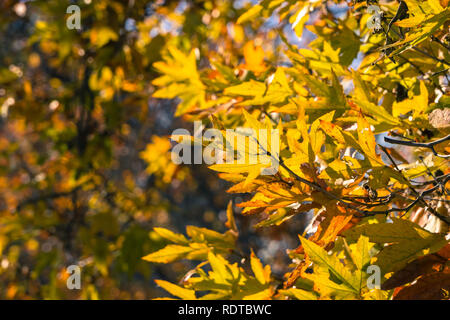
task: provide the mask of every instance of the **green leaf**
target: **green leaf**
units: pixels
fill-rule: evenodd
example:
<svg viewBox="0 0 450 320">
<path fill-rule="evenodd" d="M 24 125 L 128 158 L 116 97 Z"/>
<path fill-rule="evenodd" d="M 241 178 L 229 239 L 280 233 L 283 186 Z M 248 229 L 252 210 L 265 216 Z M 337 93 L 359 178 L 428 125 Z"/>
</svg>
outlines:
<svg viewBox="0 0 450 320">
<path fill-rule="evenodd" d="M 442 248 L 447 242 L 444 236 L 440 234 L 434 234 L 422 228 L 416 224 L 408 220 L 392 218 L 393 223 L 382 223 L 366 224 L 347 230 L 344 234 L 347 240 L 354 241 L 362 235 L 368 237 L 371 242 L 386 244 L 390 244 L 382 249 L 376 257 L 377 259 L 375 263 L 380 267 L 383 273 L 396 271 L 402 268 L 409 262 L 421 256 L 435 252 Z"/>
<path fill-rule="evenodd" d="M 359 284 L 359 290 L 361 295 L 361 290 L 365 285 L 367 277 L 366 268 L 369 263 L 370 263 L 371 257 L 369 253 L 374 244 L 369 244 L 369 238 L 361 235 L 356 244 L 350 245 L 350 250 L 349 254 L 352 261 L 356 268 L 354 274 Z"/>
<path fill-rule="evenodd" d="M 360 289 L 358 281 L 352 274 L 335 256 L 331 256 L 322 248 L 313 242 L 301 237 L 300 237 L 302 245 L 308 257 L 321 269 L 326 270 L 338 280 L 343 284 L 341 285 L 332 286 L 341 290 L 344 286 L 346 291 L 350 291 L 356 293 L 354 294 L 359 294 Z M 313 281 L 315 280 L 319 280 L 319 276 L 315 275 Z M 323 282 L 329 284 L 324 278 Z"/>
<path fill-rule="evenodd" d="M 388 128 L 392 128 L 392 127 L 400 125 L 401 121 L 397 118 L 396 118 L 389 114 L 383 106 L 379 106 L 369 101 L 365 100 L 354 99 L 354 102 L 360 107 L 363 112 L 369 116 L 374 118 L 378 124 L 382 124 Z"/>
</svg>

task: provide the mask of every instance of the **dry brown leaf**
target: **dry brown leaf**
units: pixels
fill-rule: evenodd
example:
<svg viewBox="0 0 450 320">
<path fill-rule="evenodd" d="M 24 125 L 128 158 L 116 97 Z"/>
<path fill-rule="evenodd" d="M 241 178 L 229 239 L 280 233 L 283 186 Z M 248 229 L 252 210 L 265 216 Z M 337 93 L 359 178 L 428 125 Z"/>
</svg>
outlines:
<svg viewBox="0 0 450 320">
<path fill-rule="evenodd" d="M 405 267 L 397 272 L 383 283 L 381 287 L 384 290 L 389 290 L 403 285 L 414 281 L 417 277 L 437 271 L 436 268 L 439 268 L 442 264 L 446 262 L 447 260 L 439 256 L 433 254 L 431 255 L 425 256 L 411 262 Z"/>
<path fill-rule="evenodd" d="M 428 117 L 429 117 L 429 121 L 432 126 L 436 128 L 445 128 L 450 127 L 450 108 L 446 108 L 444 109 L 436 109 L 431 112 Z"/>
<path fill-rule="evenodd" d="M 448 273 L 439 272 L 423 276 L 414 284 L 403 288 L 394 296 L 394 300 L 449 300 L 450 284 L 450 274 Z"/>
</svg>

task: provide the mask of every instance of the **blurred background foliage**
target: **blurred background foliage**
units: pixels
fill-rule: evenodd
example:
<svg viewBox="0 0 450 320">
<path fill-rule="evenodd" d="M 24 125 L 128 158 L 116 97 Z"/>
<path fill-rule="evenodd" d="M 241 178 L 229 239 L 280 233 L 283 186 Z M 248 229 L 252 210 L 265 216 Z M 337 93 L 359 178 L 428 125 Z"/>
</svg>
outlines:
<svg viewBox="0 0 450 320">
<path fill-rule="evenodd" d="M 282 42 L 276 19 L 255 19 L 250 29 L 236 23 L 237 18 L 251 7 L 251 1 L 227 1 L 223 0 L 145 1 L 138 0 L 30 1 L 2 0 L 0 4 L 0 112 L 0 299 L 146 299 L 162 295 L 152 279 L 178 279 L 191 267 L 188 262 L 179 262 L 169 265 L 154 265 L 142 260 L 142 256 L 163 247 L 167 243 L 151 230 L 156 226 L 182 232 L 187 224 L 223 230 L 229 196 L 224 192 L 230 185 L 204 166 L 177 166 L 170 161 L 168 136 L 176 128 L 192 129 L 188 121 L 190 116 L 174 117 L 177 101 L 152 99 L 155 89 L 151 83 L 158 75 L 152 64 L 160 60 L 170 45 L 187 52 L 194 48 L 199 67 L 216 58 L 226 65 L 238 65 L 243 59 L 244 46 L 250 39 L 263 48 L 265 57 L 272 62 L 283 61 L 276 49 Z M 295 247 L 297 234 L 304 228 L 304 221 L 294 219 L 289 225 L 255 230 L 250 227 L 252 219 L 236 216 L 242 228 L 240 236 L 241 247 L 248 254 L 250 246 L 265 263 L 271 263 L 274 274 L 282 275 L 286 263 L 285 249 Z M 73 264 L 82 266 L 82 290 L 66 289 L 67 267 Z M 81 30 L 68 30 L 66 9 L 71 3 L 81 7 Z M 305 34 L 300 40 L 289 27 L 285 35 L 295 42 L 308 41 L 311 34 Z"/>
</svg>

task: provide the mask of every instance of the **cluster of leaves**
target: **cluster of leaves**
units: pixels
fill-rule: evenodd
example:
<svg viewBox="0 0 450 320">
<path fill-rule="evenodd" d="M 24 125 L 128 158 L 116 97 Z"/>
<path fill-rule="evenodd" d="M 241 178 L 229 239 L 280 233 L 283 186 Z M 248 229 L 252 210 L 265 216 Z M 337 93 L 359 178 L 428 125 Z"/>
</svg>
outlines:
<svg viewBox="0 0 450 320">
<path fill-rule="evenodd" d="M 208 226 L 216 224 L 215 214 L 228 203 L 225 196 L 209 196 L 222 185 L 206 170 L 193 173 L 187 167 L 178 167 L 170 160 L 170 143 L 165 136 L 183 123 L 172 120 L 174 105 L 171 101 L 161 102 L 151 97 L 155 87 L 150 83 L 158 76 L 152 64 L 161 59 L 161 51 L 168 46 L 181 46 L 192 42 L 203 55 L 212 41 L 224 42 L 225 27 L 236 10 L 229 3 L 222 1 L 192 1 L 186 2 L 101 0 L 91 1 L 34 1 L 6 0 L 0 2 L 0 110 L 0 298 L 5 299 L 137 299 L 155 297 L 159 291 L 150 279 L 155 272 L 166 277 L 176 277 L 183 264 L 153 267 L 140 258 L 148 252 L 164 247 L 164 239 L 151 230 L 154 226 L 180 228 L 189 219 L 202 221 L 203 215 Z M 69 290 L 66 285 L 69 265 L 80 265 L 82 272 L 82 290 Z M 69 29 L 66 22 L 71 16 L 66 9 L 75 3 L 81 9 L 81 29 Z M 216 16 L 210 21 L 201 19 L 213 10 L 229 14 Z M 210 210 L 209 215 L 200 210 L 205 207 Z"/>
<path fill-rule="evenodd" d="M 237 204 L 243 215 L 258 218 L 257 228 L 280 227 L 300 215 L 313 214 L 313 220 L 300 236 L 300 245 L 287 253 L 292 263 L 286 267 L 283 279 L 272 274 L 269 266 L 263 266 L 253 253 L 248 257 L 237 247 L 239 234 L 229 205 L 228 211 L 227 234 L 189 227 L 187 233 L 191 239 L 164 229 L 154 230 L 173 243 L 143 258 L 153 263 L 166 263 L 180 259 L 201 260 L 200 264 L 183 277 L 179 286 L 161 281 L 157 283 L 176 297 L 192 299 L 232 298 L 313 299 L 448 299 L 450 287 L 449 200 L 449 128 L 448 115 L 450 104 L 448 70 L 450 64 L 449 41 L 450 12 L 446 0 L 386 2 L 378 4 L 384 13 L 380 30 L 368 30 L 367 21 L 373 17 L 366 10 L 368 3 L 349 4 L 338 0 L 328 2 L 264 0 L 239 16 L 236 23 L 257 31 L 265 19 L 279 21 L 275 29 L 278 43 L 274 51 L 264 44 L 267 39 L 256 37 L 242 46 L 242 54 L 237 62 L 216 54 L 208 54 L 199 67 L 195 47 L 184 51 L 171 45 L 154 67 L 162 74 L 152 82 L 158 88 L 152 96 L 159 98 L 179 98 L 176 114 L 190 120 L 201 120 L 225 134 L 226 130 L 241 127 L 279 131 L 280 149 L 278 153 L 269 153 L 270 163 L 223 163 L 210 166 L 223 179 L 231 183 L 228 193 L 251 195 L 251 199 Z M 368 287 L 370 264 L 381 269 L 381 288 Z M 307 31 L 316 35 L 306 46 L 300 42 L 300 48 L 292 43 L 293 33 L 304 39 Z M 240 144 L 231 152 L 247 159 L 256 152 Z M 275 163 L 280 168 L 275 175 L 260 175 L 260 169 Z M 251 136 L 258 145 L 268 145 L 264 137 Z M 229 145 L 227 141 L 215 141 L 214 145 Z M 241 257 L 240 266 L 230 261 Z"/>
<path fill-rule="evenodd" d="M 155 297 L 161 293 L 144 279 L 163 278 L 173 282 L 182 278 L 178 285 L 158 279 L 157 284 L 179 298 L 285 299 L 362 298 L 373 299 L 446 298 L 449 290 L 448 200 L 448 124 L 449 12 L 447 0 L 384 2 L 377 4 L 384 13 L 380 30 L 368 30 L 367 23 L 373 14 L 367 10 L 373 2 L 266 0 L 257 2 L 216 0 L 152 1 L 137 0 L 45 1 L 4 0 L 0 2 L 0 37 L 6 40 L 0 51 L 0 298 L 14 299 L 45 298 L 122 299 Z M 192 120 L 203 120 L 219 130 L 241 127 L 280 131 L 280 152 L 266 156 L 263 164 L 216 164 L 209 170 L 175 165 L 171 160 L 168 133 Z M 260 250 L 272 238 L 290 239 L 293 249 L 269 259 Z M 82 266 L 82 290 L 67 290 L 67 266 L 74 264 Z M 76 3 L 82 11 L 81 30 L 68 30 L 66 8 Z M 382 271 L 382 289 L 367 288 L 367 266 L 376 263 Z M 225 220 L 220 213 L 229 201 L 218 178 L 231 185 L 227 192 L 246 199 L 235 206 L 242 214 L 233 216 L 233 204 L 229 204 Z M 186 228 L 187 237 L 172 231 L 203 222 L 222 233 L 194 226 Z M 259 175 L 269 162 L 279 164 L 277 175 Z M 250 158 L 255 152 L 240 144 L 231 152 Z M 314 217 L 302 235 L 296 223 Z M 264 146 L 269 139 L 256 136 L 256 142 Z M 256 232 L 249 231 L 249 221 L 255 221 Z M 171 119 L 175 103 L 177 120 Z M 224 231 L 219 219 L 227 222 Z"/>
</svg>

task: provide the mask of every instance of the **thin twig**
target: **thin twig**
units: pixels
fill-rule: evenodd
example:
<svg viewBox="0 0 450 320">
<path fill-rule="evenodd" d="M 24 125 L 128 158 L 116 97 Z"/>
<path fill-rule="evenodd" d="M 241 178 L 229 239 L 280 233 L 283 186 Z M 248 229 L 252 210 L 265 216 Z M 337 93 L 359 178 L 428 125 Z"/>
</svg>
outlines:
<svg viewBox="0 0 450 320">
<path fill-rule="evenodd" d="M 450 66 L 450 63 L 442 59 L 437 58 L 430 54 L 414 46 L 412 49 L 432 59 L 436 61 Z"/>
<path fill-rule="evenodd" d="M 432 188 L 427 190 L 420 193 L 410 184 L 410 188 L 416 196 L 418 196 L 417 200 L 421 202 L 425 207 L 427 209 L 433 214 L 440 219 L 450 225 L 450 218 L 442 215 L 435 210 L 435 209 L 428 205 L 428 203 L 423 199 L 423 195 L 430 193 L 429 191 L 432 190 L 433 192 L 437 189 L 441 187 L 441 183 L 437 184 Z M 399 169 L 386 149 L 386 148 L 382 147 L 382 149 L 388 156 L 388 157 L 391 161 L 399 173 L 406 179 L 403 175 L 402 171 L 400 170 Z M 430 142 L 430 144 L 435 144 L 440 143 L 439 141 L 443 139 L 440 139 L 433 142 Z M 445 185 L 446 180 L 443 184 Z M 385 137 L 385 141 L 386 139 L 388 137 Z"/>
<path fill-rule="evenodd" d="M 387 142 L 393 144 L 403 145 L 413 147 L 423 147 L 428 148 L 432 151 L 434 155 L 443 158 L 450 158 L 450 155 L 442 155 L 437 153 L 434 147 L 436 145 L 446 141 L 450 140 L 450 135 L 447 135 L 447 136 L 437 140 L 431 142 L 425 143 L 413 142 L 411 141 L 399 140 L 388 137 L 384 137 L 385 142 Z"/>
</svg>

